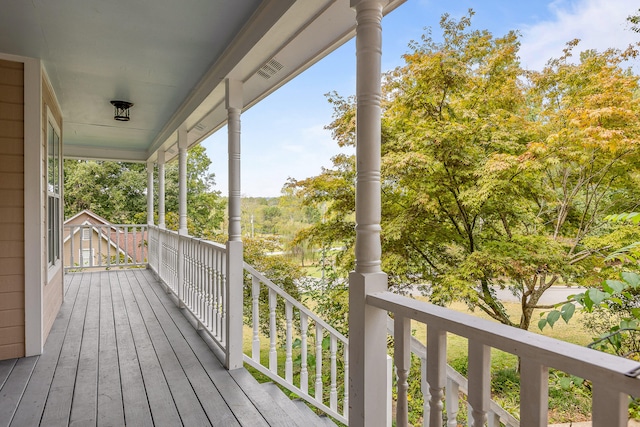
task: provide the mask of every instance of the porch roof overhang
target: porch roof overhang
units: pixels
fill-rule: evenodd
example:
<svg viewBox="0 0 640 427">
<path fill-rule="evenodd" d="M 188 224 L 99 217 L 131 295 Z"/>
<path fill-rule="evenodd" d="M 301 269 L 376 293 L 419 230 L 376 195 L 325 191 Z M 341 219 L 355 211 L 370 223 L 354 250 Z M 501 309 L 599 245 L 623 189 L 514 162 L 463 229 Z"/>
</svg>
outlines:
<svg viewBox="0 0 640 427">
<path fill-rule="evenodd" d="M 65 157 L 134 161 L 155 161 L 159 149 L 165 150 L 168 160 L 177 154 L 177 129 L 183 126 L 187 127 L 189 145 L 195 144 L 226 124 L 225 95 L 225 79 L 242 81 L 244 110 L 251 107 L 352 37 L 355 31 L 355 13 L 346 0 L 148 0 L 143 2 L 87 0 L 34 0 L 29 2 L 15 1 L 4 5 L 0 20 L 0 52 L 41 59 L 61 106 L 64 120 L 63 140 Z M 133 101 L 130 122 L 115 121 L 111 100 Z M 406 0 L 389 0 L 383 11 L 387 13 Z"/>
</svg>

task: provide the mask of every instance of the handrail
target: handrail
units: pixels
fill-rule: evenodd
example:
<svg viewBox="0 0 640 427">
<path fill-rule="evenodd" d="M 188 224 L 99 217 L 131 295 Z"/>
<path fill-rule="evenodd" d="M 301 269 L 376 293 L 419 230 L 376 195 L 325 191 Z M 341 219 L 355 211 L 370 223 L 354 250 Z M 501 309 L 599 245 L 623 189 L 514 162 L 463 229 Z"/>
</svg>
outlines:
<svg viewBox="0 0 640 427">
<path fill-rule="evenodd" d="M 284 299 L 290 302 L 296 308 L 304 313 L 322 326 L 326 330 L 343 342 L 348 342 L 348 339 L 342 334 L 325 321 L 294 298 L 281 288 L 273 283 L 273 282 L 253 267 L 245 262 L 244 265 L 244 269 L 252 275 L 259 279 L 259 280 L 270 288 Z"/>
<path fill-rule="evenodd" d="M 131 268 L 147 266 L 147 246 L 148 230 L 147 225 L 135 224 L 65 224 L 63 260 L 65 272 L 89 269 Z"/>
<path fill-rule="evenodd" d="M 496 415 L 501 423 L 506 427 L 520 427 L 520 422 L 516 418 L 494 401 L 490 399 L 490 412 Z M 448 381 L 456 385 L 459 391 L 464 395 L 468 395 L 468 382 L 467 378 L 448 364 L 446 366 L 446 374 Z M 422 366 L 426 366 L 427 360 L 427 350 L 425 345 L 413 336 L 411 336 L 410 343 L 411 352 L 415 354 L 420 360 Z M 393 338 L 394 334 L 394 321 L 391 317 L 387 316 L 387 331 Z M 452 418 L 453 410 L 447 406 L 448 419 Z M 423 390 L 423 395 L 428 394 L 428 390 Z"/>
<path fill-rule="evenodd" d="M 442 420 L 442 400 L 444 388 L 439 371 L 444 368 L 446 357 L 446 332 L 468 338 L 469 344 L 469 393 L 470 415 L 474 426 L 482 426 L 488 414 L 490 358 L 489 348 L 496 348 L 518 356 L 521 362 L 521 401 L 526 401 L 527 405 L 521 405 L 520 420 L 527 420 L 527 425 L 546 425 L 548 401 L 548 368 L 552 368 L 592 381 L 594 395 L 592 413 L 594 427 L 615 426 L 626 426 L 628 416 L 625 410 L 629 396 L 638 395 L 640 391 L 640 379 L 627 374 L 640 365 L 634 361 L 472 316 L 388 292 L 381 292 L 367 296 L 366 304 L 394 313 L 395 331 L 402 331 L 402 336 L 396 338 L 395 352 L 399 383 L 398 417 L 406 420 L 406 386 L 408 366 L 402 363 L 403 357 L 410 349 L 410 329 L 407 322 L 413 319 L 427 325 L 427 351 L 431 369 L 427 375 L 430 391 L 430 425 L 439 425 L 436 419 Z"/>
<path fill-rule="evenodd" d="M 252 347 L 251 356 L 244 355 L 245 362 L 284 387 L 295 393 L 303 399 L 344 424 L 348 424 L 348 339 L 342 334 L 250 265 L 244 262 L 244 269 L 252 277 L 250 319 L 252 327 Z M 261 334 L 259 320 L 259 301 L 261 285 L 268 289 L 269 329 L 268 337 L 269 343 L 268 362 L 265 366 L 261 360 L 260 340 Z M 278 359 L 277 346 L 278 334 L 276 310 L 278 306 L 278 296 L 284 302 L 286 327 L 284 377 L 278 367 Z M 293 351 L 294 333 L 300 344 L 300 368 L 293 369 Z M 315 344 L 315 376 L 309 375 L 308 344 Z M 328 374 L 323 369 L 323 363 L 326 359 L 329 365 L 329 393 L 324 393 L 324 376 Z M 341 378 L 337 378 L 339 374 L 337 367 L 340 351 L 344 367 Z M 294 331 L 294 309 L 298 311 L 299 329 Z M 324 347 L 325 333 L 329 340 L 328 357 Z M 294 378 L 296 374 L 299 378 L 296 385 Z M 315 324 L 314 328 L 309 331 L 310 324 Z M 309 382 L 314 390 L 310 391 Z M 338 392 L 341 386 L 344 392 Z"/>
</svg>

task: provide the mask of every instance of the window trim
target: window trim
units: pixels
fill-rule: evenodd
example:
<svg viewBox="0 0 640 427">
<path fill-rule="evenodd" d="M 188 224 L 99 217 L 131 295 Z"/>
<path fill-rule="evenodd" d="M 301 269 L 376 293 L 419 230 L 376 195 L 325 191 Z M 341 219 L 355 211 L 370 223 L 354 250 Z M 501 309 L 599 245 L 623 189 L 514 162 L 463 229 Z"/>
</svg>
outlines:
<svg viewBox="0 0 640 427">
<path fill-rule="evenodd" d="M 46 240 L 46 257 L 48 269 L 48 283 L 62 265 L 62 216 L 61 212 L 62 208 L 62 187 L 63 183 L 62 172 L 62 140 L 60 128 L 48 105 L 46 109 L 47 117 L 45 135 L 45 148 L 46 164 L 45 182 L 46 198 L 45 203 L 46 209 L 45 218 Z M 49 147 L 51 129 L 57 137 L 56 146 L 54 148 L 54 161 L 57 161 L 57 175 L 54 179 L 54 191 L 51 191 L 49 179 L 50 170 Z M 57 241 L 57 254 L 52 261 L 50 252 L 52 248 L 51 239 L 51 233 Z M 50 230 L 51 220 L 57 223 L 56 227 Z M 55 210 L 51 210 L 51 200 L 55 201 L 54 205 Z M 55 178 L 57 178 L 57 188 L 55 188 Z"/>
</svg>

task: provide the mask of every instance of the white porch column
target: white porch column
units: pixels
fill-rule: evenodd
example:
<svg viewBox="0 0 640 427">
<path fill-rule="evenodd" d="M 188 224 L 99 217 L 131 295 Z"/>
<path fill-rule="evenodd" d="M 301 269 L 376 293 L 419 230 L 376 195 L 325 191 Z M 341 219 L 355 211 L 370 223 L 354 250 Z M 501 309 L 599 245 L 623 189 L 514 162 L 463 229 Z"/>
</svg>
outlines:
<svg viewBox="0 0 640 427">
<path fill-rule="evenodd" d="M 188 144 L 186 127 L 183 124 L 178 130 L 179 177 L 178 175 L 179 193 L 178 197 L 179 207 L 178 251 L 177 274 L 177 295 L 180 308 L 184 307 L 183 301 L 184 297 L 185 275 L 185 239 L 188 235 L 187 222 L 187 148 Z"/>
<path fill-rule="evenodd" d="M 240 117 L 243 104 L 242 93 L 242 83 L 239 81 L 226 79 L 226 105 L 228 116 L 228 182 L 229 188 L 228 209 L 229 223 L 227 249 L 227 284 L 228 288 L 226 335 L 226 365 L 227 369 L 237 369 L 243 366 L 242 340 L 243 314 L 243 247 L 241 238 L 240 215 L 241 179 L 240 156 L 241 124 Z"/>
<path fill-rule="evenodd" d="M 159 150 L 158 153 L 157 163 L 158 165 L 158 223 L 159 227 L 163 229 L 166 227 L 165 218 L 165 154 L 164 150 Z"/>
<path fill-rule="evenodd" d="M 158 263 L 158 273 L 160 277 L 164 277 L 165 271 L 163 255 L 164 237 L 162 230 L 166 229 L 165 216 L 165 154 L 164 150 L 159 150 L 157 154 L 158 180 L 158 226 L 160 230 L 158 237 L 158 251 L 157 255 Z M 167 292 L 169 291 L 169 287 L 167 285 Z"/>
<path fill-rule="evenodd" d="M 356 266 L 349 279 L 349 330 L 350 392 L 349 425 L 353 427 L 364 426 L 385 426 L 387 421 L 387 399 L 386 362 L 387 358 L 386 337 L 386 313 L 381 310 L 365 305 L 366 295 L 387 290 L 387 276 L 381 269 L 381 244 L 380 240 L 381 202 L 380 180 L 381 146 L 381 19 L 384 0 L 351 0 L 351 6 L 356 12 L 357 97 L 356 148 Z"/>
<path fill-rule="evenodd" d="M 188 144 L 186 127 L 184 125 L 179 128 L 178 133 L 179 166 L 179 233 L 182 235 L 188 235 L 187 226 L 187 152 Z"/>
<path fill-rule="evenodd" d="M 147 169 L 147 225 L 154 225 L 154 181 L 153 177 L 154 167 L 154 162 L 148 161 L 146 165 Z"/>
</svg>

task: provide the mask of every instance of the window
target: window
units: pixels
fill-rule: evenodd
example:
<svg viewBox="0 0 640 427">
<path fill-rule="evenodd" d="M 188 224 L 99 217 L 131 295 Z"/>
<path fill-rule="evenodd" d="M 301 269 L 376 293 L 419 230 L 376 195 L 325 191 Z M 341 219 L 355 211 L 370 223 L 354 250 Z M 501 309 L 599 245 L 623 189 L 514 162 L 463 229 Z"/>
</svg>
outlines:
<svg viewBox="0 0 640 427">
<path fill-rule="evenodd" d="M 93 261 L 94 259 L 95 254 L 94 249 L 81 249 L 79 255 L 80 255 L 81 263 L 83 267 L 89 267 L 94 265 Z"/>
<path fill-rule="evenodd" d="M 90 240 L 91 236 L 91 229 L 89 228 L 82 228 L 82 240 L 86 241 Z"/>
<path fill-rule="evenodd" d="M 60 259 L 60 242 L 61 218 L 60 214 L 61 184 L 60 180 L 61 170 L 61 156 L 59 131 L 50 119 L 47 129 L 47 244 L 48 262 L 49 266 L 53 266 L 57 264 Z"/>
</svg>

